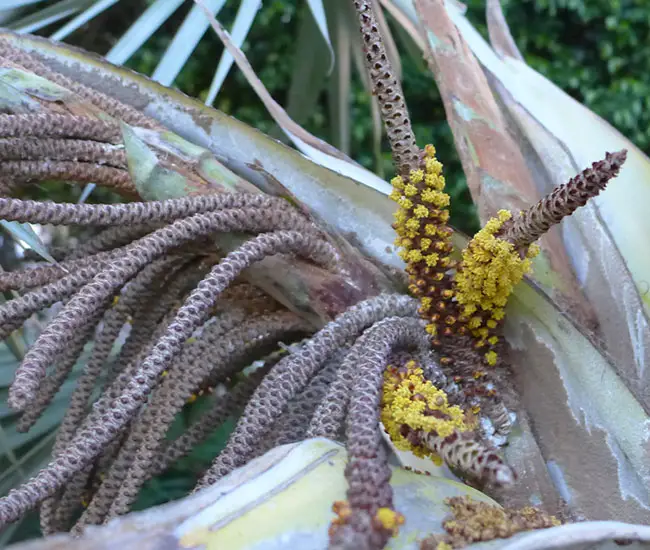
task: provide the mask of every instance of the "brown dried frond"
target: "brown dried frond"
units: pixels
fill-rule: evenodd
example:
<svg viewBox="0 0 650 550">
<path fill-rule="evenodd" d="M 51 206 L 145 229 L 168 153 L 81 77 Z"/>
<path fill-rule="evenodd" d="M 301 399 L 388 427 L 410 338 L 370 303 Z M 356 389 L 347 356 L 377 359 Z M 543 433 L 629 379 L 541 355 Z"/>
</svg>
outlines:
<svg viewBox="0 0 650 550">
<path fill-rule="evenodd" d="M 524 248 L 535 242 L 554 225 L 559 223 L 563 218 L 570 215 L 604 190 L 609 181 L 617 176 L 627 157 L 627 150 L 623 150 L 613 153 L 606 153 L 605 159 L 594 163 L 565 184 L 558 187 L 535 205 L 516 216 L 503 227 L 502 238 L 512 242 L 516 248 Z"/>
<path fill-rule="evenodd" d="M 402 88 L 393 71 L 382 39 L 381 32 L 376 20 L 371 0 L 352 0 L 358 15 L 366 62 L 373 86 L 373 93 L 377 96 L 392 151 L 395 166 L 399 174 L 406 177 L 411 171 L 419 168 L 420 160 L 420 154 L 410 122 Z"/>
<path fill-rule="evenodd" d="M 462 548 L 474 543 L 489 541 L 499 538 L 508 538 L 520 532 L 557 526 L 561 524 L 559 520 L 536 508 L 528 506 L 520 509 L 506 508 L 474 500 L 467 496 L 447 498 L 445 502 L 452 509 L 452 517 L 442 522 L 447 535 L 433 535 L 423 540 L 420 546 L 421 550 L 436 550 L 442 547 L 447 548 Z"/>
</svg>

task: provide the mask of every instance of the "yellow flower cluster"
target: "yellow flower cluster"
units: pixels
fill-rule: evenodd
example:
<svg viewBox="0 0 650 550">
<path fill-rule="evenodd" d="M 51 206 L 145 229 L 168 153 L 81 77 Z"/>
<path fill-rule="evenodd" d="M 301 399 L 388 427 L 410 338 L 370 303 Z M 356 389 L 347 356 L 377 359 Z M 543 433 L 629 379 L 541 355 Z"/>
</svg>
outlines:
<svg viewBox="0 0 650 550">
<path fill-rule="evenodd" d="M 449 405 L 446 393 L 424 378 L 422 370 L 415 361 L 410 361 L 403 367 L 388 366 L 384 375 L 383 397 L 381 407 L 381 420 L 392 441 L 398 449 L 411 451 L 417 456 L 424 457 L 433 455 L 427 447 L 412 444 L 403 434 L 402 427 L 407 426 L 412 430 L 435 433 L 443 439 L 455 431 L 466 431 L 472 428 L 466 423 L 463 410 L 457 406 Z M 440 463 L 439 457 L 433 456 L 434 461 Z"/>
<path fill-rule="evenodd" d="M 391 180 L 393 191 L 390 196 L 401 208 L 395 213 L 396 230 L 398 234 L 396 244 L 404 249 L 400 252 L 402 257 L 406 262 L 420 261 L 420 256 L 417 260 L 412 259 L 418 249 L 413 246 L 413 239 L 420 237 L 448 237 L 445 233 L 439 235 L 435 223 L 424 223 L 431 219 L 438 220 L 444 224 L 449 220 L 449 213 L 446 209 L 449 204 L 449 196 L 444 192 L 445 180 L 441 173 L 442 165 L 435 157 L 435 148 L 431 145 L 426 145 L 424 155 L 424 170 L 412 170 L 406 182 L 401 176 L 397 176 Z M 420 249 L 424 256 L 431 252 L 428 248 Z"/>
<path fill-rule="evenodd" d="M 531 268 L 530 259 L 540 251 L 535 244 L 528 249 L 526 257 L 522 257 L 512 244 L 498 237 L 503 224 L 512 217 L 510 212 L 502 210 L 475 235 L 462 255 L 462 262 L 452 279 L 451 269 L 456 267 L 450 258 L 452 230 L 447 225 L 449 217 L 449 196 L 444 192 L 445 180 L 442 174 L 442 166 L 435 156 L 435 148 L 429 144 L 425 149 L 420 169 L 411 171 L 408 177 L 397 176 L 391 181 L 393 188 L 391 198 L 400 206 L 395 215 L 396 245 L 400 248 L 399 255 L 406 263 L 410 281 L 409 291 L 421 301 L 420 313 L 428 321 L 427 332 L 431 335 L 434 345 L 443 350 L 450 339 L 470 333 L 476 340 L 475 349 L 485 349 L 484 360 L 489 365 L 496 365 L 498 357 L 493 348 L 498 341 L 495 330 L 504 316 L 504 308 L 514 287 Z M 450 364 L 451 358 L 443 356 L 440 363 Z"/>
<path fill-rule="evenodd" d="M 410 277 L 410 291 L 421 300 L 421 313 L 431 321 L 427 330 L 433 337 L 437 334 L 438 321 L 445 302 L 451 299 L 452 295 L 441 295 L 440 283 L 445 277 L 445 273 L 451 266 L 451 231 L 447 225 L 449 218 L 449 196 L 444 192 L 445 180 L 442 174 L 442 165 L 435 157 L 435 148 L 431 145 L 426 145 L 421 170 L 412 170 L 406 180 L 399 175 L 391 180 L 393 191 L 390 197 L 400 206 L 395 215 L 394 227 L 398 236 L 394 244 L 400 248 L 399 255 L 407 264 L 406 270 Z"/>
<path fill-rule="evenodd" d="M 539 253 L 539 247 L 531 245 L 525 257 L 521 257 L 514 245 L 498 237 L 497 234 L 505 222 L 511 218 L 511 212 L 502 209 L 496 218 L 490 219 L 482 229 L 477 233 L 463 252 L 460 267 L 455 277 L 455 298 L 462 308 L 460 312 L 473 335 L 478 339 L 477 347 L 482 347 L 487 344 L 494 345 L 498 340 L 493 331 L 504 316 L 504 308 L 515 286 L 531 268 L 531 258 Z M 485 354 L 486 362 L 491 365 L 496 364 L 497 354 L 492 350 Z"/>
</svg>

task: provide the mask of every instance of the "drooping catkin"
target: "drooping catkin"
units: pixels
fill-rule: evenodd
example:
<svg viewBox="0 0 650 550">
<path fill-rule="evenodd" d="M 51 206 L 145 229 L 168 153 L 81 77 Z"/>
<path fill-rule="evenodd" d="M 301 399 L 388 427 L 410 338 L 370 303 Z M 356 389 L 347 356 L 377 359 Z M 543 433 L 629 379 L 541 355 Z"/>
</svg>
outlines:
<svg viewBox="0 0 650 550">
<path fill-rule="evenodd" d="M 267 208 L 273 211 L 282 211 L 297 214 L 287 201 L 261 194 L 245 193 L 219 193 L 221 194 L 204 195 L 146 202 L 133 202 L 121 204 L 80 204 L 58 203 L 47 201 L 35 201 L 6 198 L 0 198 L 0 218 L 11 221 L 58 225 L 101 226 L 113 227 L 120 225 L 167 223 L 201 213 L 246 208 Z M 304 222 L 302 215 L 299 221 Z"/>
<path fill-rule="evenodd" d="M 302 391 L 308 382 L 341 345 L 356 337 L 366 328 L 386 317 L 393 316 L 413 316 L 417 310 L 417 302 L 409 297 L 398 295 L 381 295 L 362 302 L 354 306 L 327 325 L 298 350 L 279 362 L 262 382 L 251 399 L 228 442 L 227 446 L 219 455 L 197 485 L 197 489 L 212 484 L 237 467 L 247 462 L 253 453 L 257 443 L 271 428 L 285 406 L 298 392 Z"/>
<path fill-rule="evenodd" d="M 127 170 L 98 164 L 67 161 L 30 160 L 23 160 L 19 161 L 4 161 L 0 163 L 0 178 L 13 181 L 12 191 L 18 183 L 29 183 L 38 181 L 55 180 L 73 181 L 79 183 L 87 183 L 96 182 L 117 192 L 137 198 L 137 191 Z"/>
<path fill-rule="evenodd" d="M 122 169 L 127 169 L 126 151 L 119 146 L 88 140 L 39 138 L 33 137 L 9 138 L 1 137 L 0 142 L 0 158 L 1 162 L 28 160 L 34 161 L 45 159 L 56 161 L 62 161 L 88 163 Z"/>
<path fill-rule="evenodd" d="M 124 480 L 109 511 L 108 516 L 126 513 L 135 499 L 143 482 L 149 477 L 148 466 L 155 455 L 166 431 L 162 429 L 166 422 L 170 424 L 174 414 L 200 386 L 203 381 L 215 373 L 217 378 L 229 377 L 254 360 L 277 348 L 278 340 L 291 341 L 308 333 L 305 322 L 296 315 L 289 312 L 279 312 L 255 318 L 227 334 L 222 347 L 213 347 L 213 355 L 212 370 L 208 362 L 198 373 L 193 369 L 176 369 L 168 375 L 161 388 L 159 414 L 154 415 L 155 409 L 150 412 L 150 426 L 134 456 Z M 163 385 L 168 382 L 168 386 Z"/>
<path fill-rule="evenodd" d="M 145 267 L 133 280 L 115 305 L 106 311 L 103 321 L 103 326 L 94 339 L 94 344 L 92 352 L 79 379 L 70 399 L 70 403 L 59 428 L 54 449 L 56 452 L 61 449 L 71 440 L 87 413 L 92 392 L 95 387 L 99 376 L 106 371 L 108 359 L 116 339 L 129 316 L 135 313 L 135 309 L 139 302 L 148 295 L 155 294 L 155 287 L 151 289 L 151 284 L 162 274 L 166 272 L 175 264 L 179 262 L 178 257 L 171 256 L 162 258 Z"/>
<path fill-rule="evenodd" d="M 330 529 L 330 548 L 351 548 L 353 544 L 365 548 L 383 548 L 401 520 L 399 514 L 393 509 L 392 492 L 389 482 L 391 474 L 382 438 L 379 420 L 379 407 L 382 393 L 383 375 L 390 355 L 401 348 L 419 348 L 424 351 L 430 347 L 420 319 L 396 318 L 392 317 L 379 322 L 369 329 L 368 342 L 358 354 L 359 361 L 352 383 L 347 421 L 347 437 L 348 463 L 345 470 L 345 475 L 348 482 L 347 503 L 350 509 L 349 515 L 335 520 Z M 387 520 L 395 523 L 389 527 Z"/>
<path fill-rule="evenodd" d="M 174 222 L 126 247 L 122 256 L 116 259 L 73 297 L 55 319 L 48 325 L 28 352 L 16 373 L 14 383 L 10 388 L 9 405 L 16 410 L 22 410 L 33 396 L 44 374 L 46 366 L 66 344 L 74 330 L 83 325 L 97 304 L 107 301 L 123 284 L 146 264 L 170 249 L 192 241 L 201 236 L 220 231 L 267 231 L 277 228 L 302 229 L 317 256 L 316 261 L 325 261 L 329 266 L 334 259 L 333 249 L 316 238 L 314 229 L 294 212 L 261 210 L 254 208 L 229 210 L 194 215 Z"/>
<path fill-rule="evenodd" d="M 120 144 L 122 135 L 119 125 L 115 122 L 102 120 L 89 117 L 57 114 L 46 112 L 31 114 L 0 114 L 0 135 L 6 138 L 82 139 L 103 143 Z"/>
</svg>

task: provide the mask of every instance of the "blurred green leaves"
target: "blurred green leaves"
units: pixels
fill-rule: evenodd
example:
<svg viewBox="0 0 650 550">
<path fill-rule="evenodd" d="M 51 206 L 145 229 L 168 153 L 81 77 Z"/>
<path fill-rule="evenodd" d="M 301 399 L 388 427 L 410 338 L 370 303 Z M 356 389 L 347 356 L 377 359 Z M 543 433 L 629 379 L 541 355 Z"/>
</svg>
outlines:
<svg viewBox="0 0 650 550">
<path fill-rule="evenodd" d="M 647 47 L 647 41 L 650 34 L 650 19 L 647 2 L 643 0 L 536 0 L 518 1 L 508 0 L 501 3 L 516 43 L 530 66 L 548 78 L 577 100 L 607 120 L 645 152 L 650 152 L 650 58 Z M 482 31 L 484 0 L 469 0 L 468 5 L 468 16 L 477 29 Z"/>
<path fill-rule="evenodd" d="M 612 123 L 643 150 L 650 151 L 650 59 L 643 44 L 650 34 L 650 20 L 644 0 L 503 0 L 504 10 L 517 44 L 530 65 L 589 108 Z M 310 0 L 273 0 L 263 2 L 241 47 L 267 89 L 296 122 L 315 135 L 344 150 L 364 166 L 387 178 L 393 173 L 388 152 L 378 155 L 369 95 L 355 70 L 342 72 L 350 75 L 348 105 L 340 106 L 332 90 L 341 74 L 337 63 L 328 77 L 332 48 L 337 49 L 334 12 L 345 3 Z M 12 22 L 29 18 L 32 26 L 25 30 L 50 35 L 93 5 L 105 5 L 104 11 L 69 35 L 65 40 L 105 55 L 142 73 L 152 75 L 194 5 L 189 0 L 145 0 L 113 3 L 93 0 L 12 0 L 11 7 L 24 6 L 23 11 L 12 12 Z M 435 144 L 445 162 L 452 199 L 452 223 L 469 234 L 478 228 L 475 215 L 437 90 L 417 50 L 391 17 L 387 19 L 402 54 L 403 82 L 418 139 Z M 231 69 L 223 81 L 215 102 L 217 108 L 280 139 L 285 139 L 238 69 Z M 190 95 L 205 99 L 214 95 L 209 93 L 223 48 L 216 36 L 207 32 L 184 63 L 180 63 L 174 85 Z M 295 74 L 303 64 L 305 52 L 299 46 L 300 31 L 308 21 L 312 29 L 313 52 L 318 52 L 319 74 Z M 224 2 L 217 16 L 226 29 L 234 29 L 239 17 L 251 19 L 254 2 Z M 484 0 L 467 0 L 468 18 L 485 35 Z M 42 27 L 33 27 L 37 13 L 67 15 Z M 306 102 L 295 99 L 300 93 L 314 98 Z M 384 141 L 381 151 L 388 151 Z M 140 20 L 139 28 L 131 27 Z"/>
</svg>

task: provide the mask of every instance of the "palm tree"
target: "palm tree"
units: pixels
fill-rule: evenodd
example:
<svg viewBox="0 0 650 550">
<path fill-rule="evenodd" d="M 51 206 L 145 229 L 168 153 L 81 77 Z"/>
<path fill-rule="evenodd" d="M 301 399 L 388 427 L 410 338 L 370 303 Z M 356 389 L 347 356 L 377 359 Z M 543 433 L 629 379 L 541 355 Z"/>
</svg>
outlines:
<svg viewBox="0 0 650 550">
<path fill-rule="evenodd" d="M 2 305 L 5 337 L 32 314 L 59 301 L 65 302 L 23 358 L 7 402 L 23 416 L 12 418 L 14 430 L 28 428 L 57 393 L 69 372 L 79 378 L 70 409 L 63 402 L 49 426 L 63 418 L 53 449 L 55 460 L 0 507 L 7 522 L 40 503 L 42 526 L 51 532 L 69 526 L 86 494 L 94 495 L 78 524 L 97 523 L 128 510 L 142 483 L 207 435 L 205 427 L 218 425 L 242 403 L 248 403 L 228 444 L 203 479 L 205 486 L 241 466 L 242 476 L 259 476 L 260 491 L 283 495 L 274 475 L 264 487 L 260 464 L 273 467 L 278 476 L 301 473 L 305 499 L 315 478 L 306 475 L 330 457 L 335 465 L 327 479 L 340 479 L 344 457 L 341 447 L 305 436 L 337 437 L 347 415 L 349 461 L 361 460 L 374 425 L 363 405 L 387 362 L 421 365 L 425 388 L 443 390 L 447 417 L 463 406 L 468 428 L 473 414 L 485 420 L 471 442 L 472 451 L 494 463 L 488 472 L 428 430 L 417 446 L 431 446 L 461 473 L 506 486 L 511 467 L 520 477 L 513 489 L 490 493 L 503 504 L 514 507 L 536 500 L 543 509 L 567 520 L 579 518 L 645 522 L 644 496 L 647 485 L 645 434 L 647 388 L 642 367 L 647 331 L 645 306 L 639 288 L 644 272 L 627 242 L 625 228 L 643 223 L 633 205 L 647 158 L 602 122 L 530 70 L 517 55 L 495 4 L 491 4 L 492 36 L 501 58 L 477 38 L 454 4 L 387 2 L 408 28 L 425 25 L 419 41 L 427 51 L 483 222 L 505 206 L 515 210 L 533 203 L 554 184 L 566 181 L 607 150 L 627 149 L 627 161 L 608 191 L 562 223 L 569 229 L 543 238 L 531 278 L 517 286 L 509 303 L 505 333 L 510 363 L 472 377 L 480 382 L 459 381 L 458 339 L 436 345 L 457 364 L 442 368 L 431 361 L 415 300 L 405 296 L 404 263 L 393 249 L 391 188 L 291 122 L 280 107 L 271 103 L 285 130 L 319 162 L 314 162 L 234 120 L 151 81 L 55 43 L 5 32 L 2 53 L 10 82 L 3 133 L 8 143 L 2 166 L 12 192 L 30 180 L 56 178 L 108 186 L 126 196 L 154 202 L 149 206 L 65 207 L 2 198 L 2 218 L 19 222 L 67 224 L 107 228 L 78 249 L 53 253 L 56 264 L 4 275 L 3 291 L 35 289 Z M 204 418 L 170 443 L 163 438 L 177 411 L 210 387 L 219 394 Z M 229 478 L 167 511 L 164 520 L 177 524 L 216 495 Z M 394 472 L 408 483 L 424 484 L 450 496 L 486 497 L 442 480 Z M 646 538 L 642 526 L 590 524 L 593 537 Z M 616 176 L 624 157 L 608 157 L 569 186 Z M 46 444 L 16 461 L 10 473 L 28 476 L 50 452 Z M 555 117 L 559 110 L 598 138 L 597 145 L 573 139 Z M 402 521 L 389 505 L 377 512 L 383 542 Z M 626 223 L 603 222 L 611 195 L 631 213 Z M 395 156 L 398 174 L 413 182 L 413 156 Z M 514 246 L 529 224 L 525 216 L 503 233 Z M 547 536 L 580 536 L 588 528 L 577 525 L 549 529 Z M 183 523 L 182 531 L 203 541 L 195 526 L 217 521 L 218 515 Z M 470 251 L 482 241 L 449 232 L 455 246 Z M 113 344 L 130 318 L 132 329 L 115 359 L 111 354 Z M 353 500 L 336 506 L 341 526 L 356 513 Z M 512 416 L 516 421 L 500 459 L 484 445 L 503 445 Z M 232 54 L 254 83 L 242 53 L 221 33 Z M 264 363 L 236 383 L 236 370 L 258 359 Z M 407 537 L 416 513 L 396 507 L 407 519 L 399 537 Z M 97 384 L 105 389 L 91 412 L 85 407 Z M 553 97 L 553 110 L 546 109 L 529 87 Z M 327 516 L 321 500 L 314 507 L 314 526 Z M 279 342 L 292 343 L 288 358 L 273 352 Z M 477 402 L 457 391 L 454 383 L 476 391 Z M 458 273 L 469 273 L 471 255 L 463 256 Z M 501 392 L 496 401 L 478 392 L 496 388 Z M 397 343 L 411 354 L 407 357 L 391 354 Z M 552 526 L 554 519 L 539 514 L 539 526 Z M 88 360 L 82 355 L 98 326 Z M 149 403 L 138 415 L 144 394 L 151 392 Z M 535 210 L 544 214 L 559 198 Z M 389 130 L 393 145 L 404 138 Z M 380 89 L 377 101 L 388 116 Z"/>
</svg>

